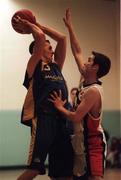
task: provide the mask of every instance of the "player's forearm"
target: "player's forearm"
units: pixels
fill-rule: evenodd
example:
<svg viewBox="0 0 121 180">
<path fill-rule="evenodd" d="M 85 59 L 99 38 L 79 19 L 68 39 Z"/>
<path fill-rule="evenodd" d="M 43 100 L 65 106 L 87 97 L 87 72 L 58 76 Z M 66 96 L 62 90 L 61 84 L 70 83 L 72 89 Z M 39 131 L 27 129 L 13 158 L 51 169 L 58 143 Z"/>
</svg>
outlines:
<svg viewBox="0 0 121 180">
<path fill-rule="evenodd" d="M 77 116 L 76 113 L 68 110 L 62 106 L 62 107 L 58 109 L 67 119 L 75 123 L 78 122 L 80 122 L 80 120 Z"/>
<path fill-rule="evenodd" d="M 35 56 L 35 60 L 34 61 L 38 60 L 38 57 L 40 59 L 44 48 L 45 42 L 45 38 L 46 40 L 44 32 L 36 26 L 33 26 L 32 29 L 32 34 L 34 38 L 35 42 L 34 48 L 33 51 L 33 55 Z"/>
<path fill-rule="evenodd" d="M 67 27 L 69 28 L 68 29 L 70 38 L 70 42 L 73 55 L 77 64 L 79 70 L 81 74 L 84 74 L 85 73 L 84 64 L 82 56 L 82 51 L 78 40 L 75 33 L 72 25 Z"/>
<path fill-rule="evenodd" d="M 81 48 L 78 40 L 74 31 L 73 26 L 69 26 L 68 28 L 70 39 L 71 46 L 73 55 L 76 56 L 76 54 L 80 53 L 81 55 Z"/>
<path fill-rule="evenodd" d="M 40 56 L 42 51 L 43 51 L 44 46 L 45 42 L 45 38 L 46 40 L 44 32 L 39 28 L 37 28 L 39 27 L 33 24 L 31 27 L 31 31 L 34 39 L 35 41 L 35 43 L 34 47 L 33 52 L 35 56 Z"/>
<path fill-rule="evenodd" d="M 31 32 L 35 41 L 35 42 L 32 55 L 29 60 L 27 67 L 27 71 L 29 75 L 29 77 L 32 77 L 33 74 L 36 66 L 40 60 L 42 56 L 43 51 L 45 43 L 45 36 L 44 32 L 35 25 L 32 25 L 31 28 Z"/>
<path fill-rule="evenodd" d="M 41 25 L 38 23 L 37 22 L 37 26 L 46 34 L 56 41 L 59 41 L 65 39 L 66 37 L 64 34 L 57 31 L 56 30 L 49 27 L 44 27 L 46 26 Z"/>
<path fill-rule="evenodd" d="M 33 24 L 29 27 L 31 28 L 31 32 L 33 36 L 34 39 L 36 40 L 44 38 L 45 40 L 45 35 L 43 31 L 39 28 L 37 28 L 39 27 Z"/>
</svg>

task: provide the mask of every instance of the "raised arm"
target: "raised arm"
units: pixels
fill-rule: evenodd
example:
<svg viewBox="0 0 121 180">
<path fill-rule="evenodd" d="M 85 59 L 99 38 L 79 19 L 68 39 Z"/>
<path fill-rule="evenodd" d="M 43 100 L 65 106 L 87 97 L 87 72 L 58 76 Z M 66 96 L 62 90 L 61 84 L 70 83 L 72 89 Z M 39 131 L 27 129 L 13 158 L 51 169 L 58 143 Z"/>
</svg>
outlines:
<svg viewBox="0 0 121 180">
<path fill-rule="evenodd" d="M 16 22 L 16 26 L 21 29 L 22 26 L 24 30 L 29 29 L 29 32 L 32 34 L 35 41 L 35 43 L 32 56 L 30 58 L 27 65 L 27 71 L 29 78 L 31 78 L 34 72 L 35 68 L 42 56 L 43 50 L 45 43 L 45 35 L 43 31 L 36 25 L 31 23 L 28 21 L 24 19 L 22 19 L 19 17 L 18 16 L 15 20 Z"/>
<path fill-rule="evenodd" d="M 65 59 L 66 55 L 66 36 L 63 34 L 57 31 L 56 30 L 49 27 L 47 27 L 43 26 L 38 23 L 37 24 L 37 25 L 43 32 L 49 36 L 54 40 L 57 42 L 57 43 L 54 54 L 54 61 L 58 64 L 61 69 L 62 69 Z"/>
<path fill-rule="evenodd" d="M 36 66 L 40 60 L 42 56 L 45 43 L 45 36 L 42 30 L 35 25 L 33 24 L 28 25 L 30 26 L 31 32 L 35 41 L 35 43 L 32 56 L 30 57 L 27 67 L 27 71 L 29 75 L 30 78 L 33 74 Z"/>
<path fill-rule="evenodd" d="M 77 64 L 79 70 L 81 74 L 84 74 L 84 64 L 82 55 L 82 51 L 77 37 L 74 31 L 74 29 L 72 24 L 71 15 L 70 9 L 67 9 L 66 12 L 65 17 L 63 19 L 65 24 L 67 28 L 69 33 L 70 41 L 72 52 Z"/>
</svg>

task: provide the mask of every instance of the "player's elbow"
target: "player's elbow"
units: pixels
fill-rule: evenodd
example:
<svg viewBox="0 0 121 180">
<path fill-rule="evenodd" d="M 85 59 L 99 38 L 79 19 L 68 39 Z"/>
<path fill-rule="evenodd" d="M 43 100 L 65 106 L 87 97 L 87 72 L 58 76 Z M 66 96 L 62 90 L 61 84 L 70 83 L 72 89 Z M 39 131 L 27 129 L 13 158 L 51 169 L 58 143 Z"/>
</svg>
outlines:
<svg viewBox="0 0 121 180">
<path fill-rule="evenodd" d="M 80 123 L 81 119 L 79 118 L 81 117 L 75 116 L 74 121 L 76 123 Z"/>
<path fill-rule="evenodd" d="M 46 41 L 46 38 L 44 33 L 40 33 L 36 39 L 35 40 L 36 43 L 39 49 L 43 49 Z"/>
<path fill-rule="evenodd" d="M 67 38 L 65 34 L 63 34 L 61 38 L 64 40 L 68 39 Z"/>
<path fill-rule="evenodd" d="M 44 33 L 42 32 L 38 35 L 40 36 L 40 40 L 45 42 L 46 38 Z"/>
<path fill-rule="evenodd" d="M 66 34 L 65 36 L 64 34 L 60 36 L 59 41 L 66 43 L 67 41 L 67 39 Z"/>
</svg>

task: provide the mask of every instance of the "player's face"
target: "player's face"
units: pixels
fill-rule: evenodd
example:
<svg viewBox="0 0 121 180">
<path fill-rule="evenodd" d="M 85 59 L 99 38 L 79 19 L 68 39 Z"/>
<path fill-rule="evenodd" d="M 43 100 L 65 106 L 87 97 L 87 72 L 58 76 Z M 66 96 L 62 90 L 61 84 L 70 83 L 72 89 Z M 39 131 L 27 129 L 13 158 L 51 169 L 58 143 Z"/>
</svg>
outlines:
<svg viewBox="0 0 121 180">
<path fill-rule="evenodd" d="M 44 58 L 45 58 L 47 62 L 51 62 L 52 60 L 53 54 L 54 54 L 51 44 L 49 42 L 45 42 L 44 53 Z"/>
<path fill-rule="evenodd" d="M 71 97 L 72 102 L 74 102 L 76 96 L 77 90 L 73 90 L 70 95 Z"/>
<path fill-rule="evenodd" d="M 88 71 L 92 69 L 94 62 L 94 55 L 92 55 L 88 58 L 87 63 L 86 61 L 84 65 L 85 65 L 86 72 L 87 71 Z"/>
</svg>

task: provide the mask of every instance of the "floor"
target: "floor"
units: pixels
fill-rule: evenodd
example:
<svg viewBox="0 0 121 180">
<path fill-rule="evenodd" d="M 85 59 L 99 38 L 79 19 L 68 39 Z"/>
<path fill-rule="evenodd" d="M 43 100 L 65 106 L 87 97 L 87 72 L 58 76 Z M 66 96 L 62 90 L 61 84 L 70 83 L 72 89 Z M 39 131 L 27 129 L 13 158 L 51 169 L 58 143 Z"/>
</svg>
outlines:
<svg viewBox="0 0 121 180">
<path fill-rule="evenodd" d="M 22 170 L 13 170 L 15 171 L 11 170 L 0 170 L 0 180 L 16 180 L 19 175 L 24 171 Z M 104 180 L 121 180 L 121 169 L 107 169 L 105 172 L 105 176 Z M 49 180 L 48 176 L 46 175 L 42 176 L 39 176 L 34 179 L 36 180 Z"/>
</svg>

